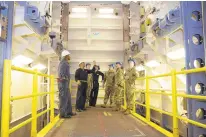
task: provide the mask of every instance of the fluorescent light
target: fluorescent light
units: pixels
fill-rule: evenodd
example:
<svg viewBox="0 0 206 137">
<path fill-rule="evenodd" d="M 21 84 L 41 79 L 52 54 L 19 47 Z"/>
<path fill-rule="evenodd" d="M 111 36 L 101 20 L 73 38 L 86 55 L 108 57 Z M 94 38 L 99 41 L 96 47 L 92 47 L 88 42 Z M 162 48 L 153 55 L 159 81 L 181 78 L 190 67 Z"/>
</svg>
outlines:
<svg viewBox="0 0 206 137">
<path fill-rule="evenodd" d="M 175 60 L 180 59 L 185 57 L 185 49 L 184 48 L 180 48 L 180 49 L 173 51 L 167 53 L 167 57 L 173 60 Z"/>
<path fill-rule="evenodd" d="M 33 69 L 35 69 L 42 70 L 46 68 L 47 67 L 41 64 L 38 64 L 34 66 Z"/>
<path fill-rule="evenodd" d="M 34 61 L 30 58 L 26 57 L 22 55 L 20 55 L 16 56 L 12 61 L 12 64 L 15 65 L 26 65 L 31 63 Z"/>
<path fill-rule="evenodd" d="M 155 60 L 150 60 L 152 61 L 147 62 L 145 65 L 149 67 L 155 67 L 160 66 L 160 63 Z"/>
<path fill-rule="evenodd" d="M 138 71 L 142 71 L 145 70 L 144 66 L 140 65 L 136 67 L 137 72 Z"/>
<path fill-rule="evenodd" d="M 106 14 L 112 14 L 114 11 L 114 9 L 110 8 L 100 8 L 99 11 L 99 13 Z"/>
<path fill-rule="evenodd" d="M 87 15 L 85 14 L 77 13 L 73 13 L 75 14 L 71 14 L 70 17 L 73 18 L 87 18 Z"/>
<path fill-rule="evenodd" d="M 72 8 L 72 12 L 77 13 L 86 13 L 87 11 L 87 9 L 85 8 Z"/>
</svg>

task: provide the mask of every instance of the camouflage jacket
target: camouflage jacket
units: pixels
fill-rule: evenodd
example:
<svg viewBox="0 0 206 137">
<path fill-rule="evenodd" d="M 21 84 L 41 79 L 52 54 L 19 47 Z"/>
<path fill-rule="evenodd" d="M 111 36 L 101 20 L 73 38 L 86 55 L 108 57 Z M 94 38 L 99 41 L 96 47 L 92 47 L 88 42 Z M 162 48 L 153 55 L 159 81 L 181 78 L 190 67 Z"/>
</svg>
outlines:
<svg viewBox="0 0 206 137">
<path fill-rule="evenodd" d="M 114 85 L 115 77 L 115 71 L 113 70 L 108 70 L 105 74 L 104 81 L 106 84 L 106 86 L 113 86 Z"/>
<path fill-rule="evenodd" d="M 115 78 L 115 85 L 123 87 L 124 85 L 124 73 L 122 69 L 120 68 L 119 67 L 116 71 Z"/>
<path fill-rule="evenodd" d="M 129 83 L 130 84 L 135 84 L 135 80 L 136 80 L 138 76 L 136 71 L 135 67 L 131 68 L 130 68 L 126 70 L 125 75 L 125 81 Z"/>
</svg>

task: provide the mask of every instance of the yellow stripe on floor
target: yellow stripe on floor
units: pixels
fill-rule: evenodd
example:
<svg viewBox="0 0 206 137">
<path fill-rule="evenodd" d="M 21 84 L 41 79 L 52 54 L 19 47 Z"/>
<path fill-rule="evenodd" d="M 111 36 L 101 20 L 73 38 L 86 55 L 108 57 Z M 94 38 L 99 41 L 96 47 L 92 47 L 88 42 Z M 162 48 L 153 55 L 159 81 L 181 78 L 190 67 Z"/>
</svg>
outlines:
<svg viewBox="0 0 206 137">
<path fill-rule="evenodd" d="M 64 120 L 63 119 L 61 120 L 57 123 L 56 127 L 58 127 L 62 124 Z"/>
<path fill-rule="evenodd" d="M 107 116 L 107 114 L 108 113 L 104 112 L 104 115 Z"/>
<path fill-rule="evenodd" d="M 108 114 L 108 116 L 112 116 L 113 115 L 109 112 L 107 112 Z"/>
</svg>

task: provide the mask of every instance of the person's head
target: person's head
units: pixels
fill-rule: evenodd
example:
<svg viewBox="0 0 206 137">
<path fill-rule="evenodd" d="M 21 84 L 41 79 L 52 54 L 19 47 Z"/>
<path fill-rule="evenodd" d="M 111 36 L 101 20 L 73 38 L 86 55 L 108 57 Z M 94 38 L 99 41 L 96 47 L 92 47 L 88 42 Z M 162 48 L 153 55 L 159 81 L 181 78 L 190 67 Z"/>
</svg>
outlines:
<svg viewBox="0 0 206 137">
<path fill-rule="evenodd" d="M 96 65 L 96 61 L 94 59 L 93 64 Z"/>
<path fill-rule="evenodd" d="M 63 50 L 61 54 L 61 58 L 64 60 L 69 61 L 70 59 L 70 52 L 66 50 Z"/>
<path fill-rule="evenodd" d="M 135 60 L 133 59 L 129 59 L 128 61 L 130 69 L 131 67 L 132 69 L 135 65 Z"/>
<path fill-rule="evenodd" d="M 116 67 L 117 69 L 122 67 L 122 63 L 120 62 L 116 62 Z"/>
<path fill-rule="evenodd" d="M 91 68 L 91 64 L 89 63 L 86 64 L 86 69 L 90 69 Z"/>
<path fill-rule="evenodd" d="M 113 64 L 109 64 L 111 65 L 107 65 L 109 66 L 109 70 L 113 70 L 114 69 L 114 65 Z"/>
<path fill-rule="evenodd" d="M 93 66 L 95 67 L 95 71 L 101 70 L 99 69 L 101 68 L 97 65 Z"/>
<path fill-rule="evenodd" d="M 80 62 L 79 65 L 79 67 L 83 69 L 85 67 L 85 63 L 84 62 Z"/>
</svg>

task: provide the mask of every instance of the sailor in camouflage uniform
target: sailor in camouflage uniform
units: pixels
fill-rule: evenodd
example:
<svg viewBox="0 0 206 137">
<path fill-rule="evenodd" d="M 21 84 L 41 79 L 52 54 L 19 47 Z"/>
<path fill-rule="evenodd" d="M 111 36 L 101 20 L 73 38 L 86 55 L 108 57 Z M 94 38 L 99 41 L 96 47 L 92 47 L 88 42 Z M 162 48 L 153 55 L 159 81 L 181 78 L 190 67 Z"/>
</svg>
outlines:
<svg viewBox="0 0 206 137">
<path fill-rule="evenodd" d="M 88 84 L 86 94 L 86 107 L 89 108 L 90 106 L 89 107 L 90 94 L 93 87 L 93 80 L 92 73 L 88 73 L 87 84 Z M 91 69 L 91 65 L 92 64 L 88 63 L 87 62 L 85 71 L 89 72 L 90 71 L 91 71 L 90 67 Z"/>
<path fill-rule="evenodd" d="M 122 99 L 122 93 L 124 89 L 124 73 L 122 68 L 120 67 L 122 67 L 122 63 L 120 62 L 116 62 L 116 67 L 115 82 L 115 94 L 114 98 L 115 104 L 116 106 L 114 110 L 117 111 L 119 111 L 121 109 Z"/>
<path fill-rule="evenodd" d="M 105 74 L 104 80 L 104 84 L 106 83 L 105 92 L 104 101 L 104 105 L 100 106 L 104 108 L 105 108 L 108 101 L 110 98 L 110 106 L 111 108 L 114 101 L 114 82 L 115 74 L 114 65 L 112 64 L 109 65 L 109 69 Z M 104 85 L 102 86 L 104 87 Z"/>
<path fill-rule="evenodd" d="M 125 114 L 127 114 L 125 115 L 130 114 L 130 110 L 132 110 L 133 106 L 134 88 L 135 90 L 135 81 L 138 75 L 137 76 L 137 72 L 135 68 L 135 62 L 134 60 L 130 58 L 128 61 L 129 63 L 129 67 L 126 71 L 125 74 L 125 80 L 126 96 L 127 108 Z"/>
</svg>

